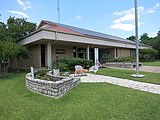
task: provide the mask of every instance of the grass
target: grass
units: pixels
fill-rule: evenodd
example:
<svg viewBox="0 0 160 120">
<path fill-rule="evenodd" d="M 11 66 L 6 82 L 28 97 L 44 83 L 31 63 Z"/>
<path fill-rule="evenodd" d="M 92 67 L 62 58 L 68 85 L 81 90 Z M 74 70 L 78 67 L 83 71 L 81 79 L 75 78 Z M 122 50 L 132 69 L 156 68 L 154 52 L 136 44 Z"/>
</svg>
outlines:
<svg viewBox="0 0 160 120">
<path fill-rule="evenodd" d="M 140 72 L 140 74 L 144 74 L 146 76 L 143 78 L 135 78 L 131 77 L 131 74 L 135 74 L 136 72 L 133 70 L 127 70 L 117 69 L 103 68 L 104 69 L 100 69 L 98 72 L 98 74 L 109 76 L 121 78 L 133 80 L 138 81 L 145 82 L 149 83 L 160 84 L 160 74 L 158 73 L 144 72 Z"/>
<path fill-rule="evenodd" d="M 153 62 L 143 62 L 143 65 L 146 66 L 160 66 L 160 61 L 157 61 Z"/>
<path fill-rule="evenodd" d="M 3 120 L 62 120 L 147 120 L 158 120 L 160 117 L 160 95 L 153 94 L 136 90 L 113 85 L 105 83 L 82 83 L 68 92 L 64 97 L 59 99 L 55 99 L 39 95 L 28 90 L 25 86 L 24 73 L 17 74 L 11 73 L 6 78 L 0 79 L 0 119 Z"/>
</svg>

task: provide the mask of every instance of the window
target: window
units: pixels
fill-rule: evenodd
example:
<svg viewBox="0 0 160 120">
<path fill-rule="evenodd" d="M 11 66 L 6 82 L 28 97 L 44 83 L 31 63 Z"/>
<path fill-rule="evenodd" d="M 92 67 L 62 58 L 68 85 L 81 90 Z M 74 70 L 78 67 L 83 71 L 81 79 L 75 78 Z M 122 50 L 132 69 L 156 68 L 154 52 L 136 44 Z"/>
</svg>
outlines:
<svg viewBox="0 0 160 120">
<path fill-rule="evenodd" d="M 135 56 L 134 52 L 135 54 L 135 50 L 131 49 L 130 50 L 130 57 Z"/>
<path fill-rule="evenodd" d="M 56 49 L 56 52 L 54 53 L 59 54 L 66 54 L 66 50 L 64 49 Z"/>
</svg>

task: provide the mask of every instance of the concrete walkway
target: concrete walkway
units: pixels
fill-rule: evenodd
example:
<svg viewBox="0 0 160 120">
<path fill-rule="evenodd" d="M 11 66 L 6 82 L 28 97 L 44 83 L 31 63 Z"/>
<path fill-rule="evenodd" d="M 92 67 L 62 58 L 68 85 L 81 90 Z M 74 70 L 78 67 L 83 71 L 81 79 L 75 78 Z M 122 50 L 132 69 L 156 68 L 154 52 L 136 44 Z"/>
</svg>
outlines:
<svg viewBox="0 0 160 120">
<path fill-rule="evenodd" d="M 140 71 L 149 72 L 160 73 L 160 67 L 154 66 L 142 66 L 141 68 L 140 66 Z"/>
<path fill-rule="evenodd" d="M 158 94 L 160 94 L 160 85 L 153 84 L 140 82 L 135 81 L 131 80 L 118 78 L 106 76 L 100 75 L 89 74 L 88 72 L 87 76 L 82 76 L 81 78 L 81 82 L 88 83 L 93 82 L 91 83 L 102 82 L 106 82 L 112 84 L 121 86 L 135 89 L 148 92 Z"/>
<path fill-rule="evenodd" d="M 143 67 L 139 67 L 139 71 L 150 72 L 156 73 L 160 73 L 160 67 L 154 66 L 141 66 Z M 136 70 L 136 68 L 117 68 L 113 67 L 109 67 L 107 68 L 119 69 L 132 70 Z"/>
</svg>

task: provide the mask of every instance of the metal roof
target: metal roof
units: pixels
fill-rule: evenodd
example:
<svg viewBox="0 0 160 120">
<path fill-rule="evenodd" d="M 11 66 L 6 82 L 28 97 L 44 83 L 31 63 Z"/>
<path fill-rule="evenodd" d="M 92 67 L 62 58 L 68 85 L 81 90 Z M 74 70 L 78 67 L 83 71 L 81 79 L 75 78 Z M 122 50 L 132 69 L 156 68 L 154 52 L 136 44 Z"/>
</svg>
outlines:
<svg viewBox="0 0 160 120">
<path fill-rule="evenodd" d="M 112 40 L 116 41 L 129 43 L 134 44 L 136 43 L 133 41 L 128 40 L 123 38 L 111 35 L 109 35 L 107 34 L 94 31 L 85 29 L 72 26 L 58 23 L 45 20 L 42 21 L 45 22 L 45 23 L 59 26 L 66 28 L 75 32 L 77 32 L 84 35 L 89 36 L 101 38 L 105 40 Z"/>
<path fill-rule="evenodd" d="M 135 43 L 136 42 L 125 39 L 115 36 L 110 35 L 103 33 L 93 31 L 81 28 L 71 26 L 57 23 L 53 23 L 56 24 L 59 26 L 64 27 L 73 31 L 78 32 L 84 35 L 87 35 L 95 37 L 103 38 L 117 41 L 130 43 L 135 44 Z"/>
<path fill-rule="evenodd" d="M 102 39 L 107 41 L 108 40 L 116 41 L 119 42 L 123 42 L 132 44 L 136 44 L 136 42 L 134 41 L 129 40 L 119 37 L 111 35 L 109 35 L 107 34 L 94 31 L 85 29 L 72 26 L 58 23 L 45 20 L 42 20 L 38 28 L 42 27 L 41 25 L 43 22 L 47 24 L 49 24 L 55 26 L 55 25 L 58 26 L 65 28 L 74 32 L 78 33 L 82 35 L 87 35 L 85 36 L 93 37 L 102 38 Z M 138 44 L 144 46 L 148 47 L 149 46 L 142 43 L 140 43 Z"/>
</svg>

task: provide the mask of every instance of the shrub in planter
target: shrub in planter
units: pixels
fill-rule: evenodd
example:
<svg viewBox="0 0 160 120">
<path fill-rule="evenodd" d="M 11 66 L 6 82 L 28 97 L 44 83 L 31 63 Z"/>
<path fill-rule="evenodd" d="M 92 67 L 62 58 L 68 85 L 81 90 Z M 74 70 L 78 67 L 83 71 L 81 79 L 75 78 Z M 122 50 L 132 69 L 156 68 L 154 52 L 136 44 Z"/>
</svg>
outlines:
<svg viewBox="0 0 160 120">
<path fill-rule="evenodd" d="M 145 62 L 154 61 L 155 61 L 158 55 L 158 54 L 157 50 L 153 49 L 141 49 L 140 52 L 140 61 L 145 61 L 143 62 L 147 61 Z"/>
<path fill-rule="evenodd" d="M 54 68 L 61 69 L 60 70 L 61 72 L 65 71 L 69 71 L 69 67 L 68 64 L 65 63 L 60 61 L 59 64 L 58 68 L 57 67 L 56 63 L 57 62 L 53 61 L 52 66 L 53 70 Z"/>
<path fill-rule="evenodd" d="M 34 73 L 35 78 L 44 79 L 42 80 L 47 80 L 47 72 L 49 72 L 49 70 L 47 69 L 38 69 L 40 70 L 35 70 Z"/>
</svg>

